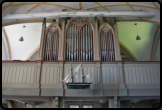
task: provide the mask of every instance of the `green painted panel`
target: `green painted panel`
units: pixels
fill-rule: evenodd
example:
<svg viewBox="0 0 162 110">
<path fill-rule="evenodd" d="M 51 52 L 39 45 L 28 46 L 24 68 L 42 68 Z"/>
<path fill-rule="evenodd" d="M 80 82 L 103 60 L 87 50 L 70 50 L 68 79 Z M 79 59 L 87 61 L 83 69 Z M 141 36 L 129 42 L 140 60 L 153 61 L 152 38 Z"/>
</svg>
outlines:
<svg viewBox="0 0 162 110">
<path fill-rule="evenodd" d="M 118 33 L 119 41 L 121 41 L 126 47 L 130 49 L 133 54 L 135 55 L 139 62 L 140 61 L 150 61 L 150 55 L 152 43 L 155 32 L 158 25 L 158 24 L 147 22 L 117 22 L 118 29 Z M 140 36 L 141 40 L 136 40 L 137 33 Z M 137 25 L 133 25 L 136 23 L 137 23 Z"/>
<path fill-rule="evenodd" d="M 67 89 L 90 89 L 90 87 L 84 87 L 84 88 L 80 86 L 76 87 L 77 86 L 73 87 L 75 86 L 68 86 Z"/>
</svg>

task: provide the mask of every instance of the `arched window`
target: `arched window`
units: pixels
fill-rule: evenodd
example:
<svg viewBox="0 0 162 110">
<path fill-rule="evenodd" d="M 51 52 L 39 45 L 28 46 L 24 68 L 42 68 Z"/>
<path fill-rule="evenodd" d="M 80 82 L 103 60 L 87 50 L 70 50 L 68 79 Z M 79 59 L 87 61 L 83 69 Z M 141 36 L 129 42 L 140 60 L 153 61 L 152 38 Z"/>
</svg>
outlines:
<svg viewBox="0 0 162 110">
<path fill-rule="evenodd" d="M 93 33 L 92 28 L 90 24 L 86 19 L 82 18 L 77 18 L 73 20 L 69 23 L 69 24 L 67 28 L 66 45 L 66 60 L 69 61 L 93 61 Z"/>
<path fill-rule="evenodd" d="M 45 47 L 45 51 L 44 60 L 47 61 L 58 61 L 58 50 L 59 36 L 59 31 L 57 27 L 58 26 L 52 25 L 47 31 L 46 38 Z"/>
<path fill-rule="evenodd" d="M 114 43 L 112 31 L 110 27 L 109 28 L 106 24 L 102 27 L 104 28 L 101 28 L 100 33 L 100 38 L 101 52 L 101 61 L 115 61 L 114 47 Z"/>
</svg>

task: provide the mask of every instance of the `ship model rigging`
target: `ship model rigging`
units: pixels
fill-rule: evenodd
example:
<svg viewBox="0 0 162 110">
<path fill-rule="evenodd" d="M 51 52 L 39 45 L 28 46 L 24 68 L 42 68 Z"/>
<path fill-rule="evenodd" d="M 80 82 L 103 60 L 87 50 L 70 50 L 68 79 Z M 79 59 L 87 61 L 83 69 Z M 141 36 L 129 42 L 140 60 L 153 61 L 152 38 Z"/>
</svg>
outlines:
<svg viewBox="0 0 162 110">
<path fill-rule="evenodd" d="M 82 63 L 77 67 L 73 70 L 78 73 L 80 67 L 81 65 L 81 72 L 82 82 L 80 82 L 74 83 L 74 79 L 72 79 L 76 76 L 73 77 L 73 73 L 72 64 L 71 62 L 71 70 L 68 74 L 64 79 L 65 80 L 61 80 L 66 84 L 67 88 L 71 88 L 76 89 L 81 88 L 79 89 L 89 88 L 92 83 L 93 82 L 87 83 L 85 83 L 84 78 L 88 75 L 84 76 L 83 74 L 83 70 Z M 73 82 L 68 82 L 69 80 L 69 76 L 71 73 L 71 81 Z"/>
</svg>

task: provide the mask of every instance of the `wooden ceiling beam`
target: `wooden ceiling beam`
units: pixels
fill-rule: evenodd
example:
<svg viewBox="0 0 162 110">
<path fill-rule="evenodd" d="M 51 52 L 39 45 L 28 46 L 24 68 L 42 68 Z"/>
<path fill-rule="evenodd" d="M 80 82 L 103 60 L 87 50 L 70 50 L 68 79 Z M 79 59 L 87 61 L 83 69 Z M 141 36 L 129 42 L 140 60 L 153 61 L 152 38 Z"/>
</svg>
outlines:
<svg viewBox="0 0 162 110">
<path fill-rule="evenodd" d="M 153 2 L 152 2 L 156 8 L 157 9 L 160 11 L 160 8 Z"/>
<path fill-rule="evenodd" d="M 15 4 L 4 6 L 1 7 L 5 8 L 13 6 L 16 6 L 25 5 L 38 4 L 42 4 L 40 3 L 22 3 L 18 4 Z"/>
<path fill-rule="evenodd" d="M 80 1 L 79 3 L 79 10 L 83 9 L 82 8 L 82 5 Z"/>
<path fill-rule="evenodd" d="M 34 6 L 25 12 L 28 13 L 29 12 L 40 5 L 42 4 L 38 4 Z M 15 22 L 16 22 L 20 19 L 16 19 Z"/>
<path fill-rule="evenodd" d="M 42 4 L 38 4 L 34 6 L 33 7 L 26 11 L 26 13 L 29 12 L 35 8 L 41 5 Z"/>
<path fill-rule="evenodd" d="M 127 2 L 125 3 L 134 11 L 135 11 L 133 7 Z M 140 19 L 141 19 L 141 17 L 137 17 Z"/>
<path fill-rule="evenodd" d="M 45 5 L 50 5 L 55 6 L 67 8 L 75 10 L 79 10 L 78 9 L 71 7 L 69 7 L 61 5 L 48 3 L 44 2 L 45 3 L 41 3 Z"/>
<path fill-rule="evenodd" d="M 120 12 L 122 11 L 116 12 L 118 11 L 114 12 L 100 11 L 95 12 L 93 11 L 89 12 L 88 10 L 88 12 L 82 11 L 72 12 L 74 11 L 69 12 L 70 11 L 66 12 L 61 12 L 45 13 L 31 13 L 27 14 L 29 13 L 25 14 L 8 14 L 3 17 L 3 19 L 22 19 L 33 18 L 37 18 L 48 17 L 46 18 L 55 17 L 93 17 L 97 16 L 110 17 L 126 17 L 124 16 L 129 17 L 144 17 L 151 18 L 155 16 L 153 13 L 149 12 L 130 12 L 124 11 Z"/>
<path fill-rule="evenodd" d="M 5 6 L 2 6 L 3 10 L 2 8 L 2 11 L 12 4 L 14 2 L 11 2 Z"/>
<path fill-rule="evenodd" d="M 107 9 L 107 8 L 102 6 L 102 5 L 97 2 L 94 2 L 97 4 L 101 7 L 109 11 L 109 9 Z"/>
<path fill-rule="evenodd" d="M 142 7 L 149 8 L 156 9 L 158 8 L 150 6 L 140 5 L 130 4 L 130 6 L 132 6 Z M 115 4 L 111 5 L 101 5 L 104 7 L 117 6 L 129 6 L 126 4 Z M 83 10 L 93 9 L 96 8 L 100 8 L 100 6 L 95 6 L 97 7 L 91 7 Z"/>
<path fill-rule="evenodd" d="M 25 5 L 38 4 L 36 5 L 40 4 L 41 6 L 41 4 L 45 5 L 49 5 L 61 7 L 67 8 L 71 9 L 78 10 L 78 9 L 71 7 L 69 7 L 61 5 L 48 3 L 44 2 L 39 2 L 41 3 L 37 2 L 39 3 L 25 3 L 15 4 L 4 6 L 1 7 L 4 8 L 8 8 L 6 7 L 16 6 Z"/>
</svg>

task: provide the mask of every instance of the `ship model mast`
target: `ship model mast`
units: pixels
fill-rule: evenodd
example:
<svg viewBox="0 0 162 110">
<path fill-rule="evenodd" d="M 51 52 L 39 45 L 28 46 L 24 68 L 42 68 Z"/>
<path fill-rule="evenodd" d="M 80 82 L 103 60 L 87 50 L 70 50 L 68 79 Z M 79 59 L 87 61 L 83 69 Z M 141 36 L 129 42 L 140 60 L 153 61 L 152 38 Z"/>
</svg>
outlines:
<svg viewBox="0 0 162 110">
<path fill-rule="evenodd" d="M 71 81 L 73 82 L 69 83 L 67 82 L 69 81 L 65 81 L 65 83 L 67 86 L 68 87 L 76 89 L 76 88 L 81 87 L 82 89 L 84 88 L 91 87 L 89 86 L 93 83 L 84 83 L 84 78 L 85 78 L 83 74 L 83 70 L 82 63 L 81 64 L 81 70 L 82 82 L 74 83 L 74 81 L 73 77 L 74 79 L 73 75 L 72 62 L 71 64 L 71 73 L 70 71 L 71 75 Z M 76 68 L 79 69 L 80 65 Z M 68 77 L 67 75 L 65 79 L 67 80 L 67 76 Z M 68 75 L 69 75 L 69 74 L 68 73 Z"/>
</svg>

